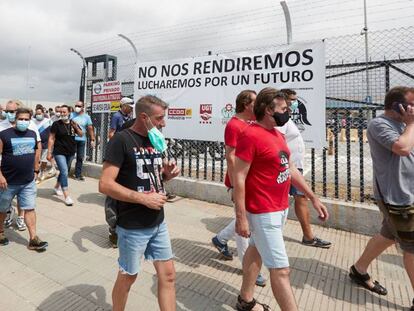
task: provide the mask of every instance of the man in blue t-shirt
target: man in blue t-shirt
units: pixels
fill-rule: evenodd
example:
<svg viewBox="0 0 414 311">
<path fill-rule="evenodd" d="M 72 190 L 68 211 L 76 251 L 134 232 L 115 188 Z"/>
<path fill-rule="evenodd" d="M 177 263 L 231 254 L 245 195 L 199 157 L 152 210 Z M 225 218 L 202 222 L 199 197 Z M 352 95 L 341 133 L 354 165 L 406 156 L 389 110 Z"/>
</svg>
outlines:
<svg viewBox="0 0 414 311">
<path fill-rule="evenodd" d="M 85 154 L 86 140 L 86 131 L 89 135 L 92 148 L 96 147 L 95 146 L 95 137 L 92 120 L 88 114 L 84 110 L 84 104 L 81 100 L 75 103 L 75 111 L 71 115 L 71 119 L 75 121 L 81 128 L 84 136 L 76 136 L 75 138 L 77 147 L 76 152 L 75 180 L 85 181 L 82 175 L 82 170 L 83 162 Z"/>
<path fill-rule="evenodd" d="M 114 134 L 122 129 L 123 124 L 131 119 L 131 115 L 134 105 L 134 104 L 133 100 L 127 97 L 125 97 L 120 100 L 121 109 L 118 112 L 114 113 L 111 119 L 110 127 L 108 136 L 110 140 L 112 138 Z"/>
<path fill-rule="evenodd" d="M 19 108 L 16 112 L 16 126 L 0 132 L 0 152 L 2 159 L 0 169 L 0 245 L 7 245 L 10 241 L 5 237 L 3 223 L 12 201 L 16 196 L 21 209 L 25 211 L 24 216 L 24 220 L 28 229 L 30 238 L 28 246 L 29 250 L 43 251 L 47 248 L 48 243 L 41 240 L 36 234 L 36 217 L 35 210 L 37 190 L 35 180 L 39 171 L 39 163 L 41 147 L 41 143 L 37 141 L 36 133 L 28 128 L 32 115 L 31 110 L 24 108 Z"/>
</svg>

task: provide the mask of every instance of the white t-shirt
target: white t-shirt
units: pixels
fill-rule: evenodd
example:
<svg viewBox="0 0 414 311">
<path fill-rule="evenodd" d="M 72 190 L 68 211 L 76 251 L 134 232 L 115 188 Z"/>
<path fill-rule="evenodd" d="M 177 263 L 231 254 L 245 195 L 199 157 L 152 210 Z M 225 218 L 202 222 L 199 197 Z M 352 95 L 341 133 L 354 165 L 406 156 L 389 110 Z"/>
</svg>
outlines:
<svg viewBox="0 0 414 311">
<path fill-rule="evenodd" d="M 280 127 L 276 127 L 285 137 L 287 143 L 291 153 L 291 161 L 295 164 L 297 168 L 304 169 L 305 147 L 304 141 L 298 128 L 292 119 L 289 120 L 284 126 Z"/>
</svg>

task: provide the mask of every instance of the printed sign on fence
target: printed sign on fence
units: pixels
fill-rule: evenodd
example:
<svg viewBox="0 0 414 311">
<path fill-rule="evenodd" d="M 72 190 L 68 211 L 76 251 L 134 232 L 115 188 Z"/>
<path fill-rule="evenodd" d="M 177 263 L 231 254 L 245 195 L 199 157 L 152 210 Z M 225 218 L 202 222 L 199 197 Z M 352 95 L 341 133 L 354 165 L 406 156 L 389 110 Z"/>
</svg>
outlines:
<svg viewBox="0 0 414 311">
<path fill-rule="evenodd" d="M 325 130 L 325 60 L 324 44 L 322 41 L 286 45 L 272 50 L 262 50 L 156 62 L 137 63 L 134 91 L 135 100 L 147 94 L 156 95 L 168 103 L 170 108 L 166 113 L 167 125 L 164 132 L 167 137 L 175 138 L 214 141 L 224 141 L 224 129 L 227 123 L 235 113 L 235 101 L 238 94 L 243 90 L 249 89 L 257 92 L 266 87 L 273 87 L 278 89 L 287 88 L 293 89 L 297 92 L 299 104 L 297 109 L 292 113 L 292 117 L 302 134 L 308 147 L 321 148 L 326 145 Z"/>
<path fill-rule="evenodd" d="M 113 111 L 114 107 L 119 107 L 119 102 L 121 98 L 121 85 L 120 81 L 109 81 L 105 82 L 94 83 L 92 89 L 92 113 L 104 113 Z"/>
</svg>

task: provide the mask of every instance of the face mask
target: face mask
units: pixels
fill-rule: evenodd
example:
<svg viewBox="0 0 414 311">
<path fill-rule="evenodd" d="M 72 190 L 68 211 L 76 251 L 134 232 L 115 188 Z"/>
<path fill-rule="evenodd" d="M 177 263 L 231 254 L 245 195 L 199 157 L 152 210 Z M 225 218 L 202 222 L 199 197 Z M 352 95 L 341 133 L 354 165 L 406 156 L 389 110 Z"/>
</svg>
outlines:
<svg viewBox="0 0 414 311">
<path fill-rule="evenodd" d="M 23 132 L 27 130 L 29 126 L 30 121 L 18 120 L 17 119 L 16 125 L 16 129 L 19 131 Z"/>
<path fill-rule="evenodd" d="M 37 115 L 35 116 L 36 120 L 41 121 L 45 118 L 44 117 L 43 115 Z"/>
<path fill-rule="evenodd" d="M 148 131 L 148 137 L 151 143 L 156 150 L 162 153 L 167 149 L 167 146 L 164 135 L 154 126 L 149 130 Z"/>
<path fill-rule="evenodd" d="M 58 117 L 59 118 L 61 114 L 60 112 L 56 112 L 55 114 L 57 118 Z"/>
<path fill-rule="evenodd" d="M 10 122 L 15 122 L 16 114 L 14 113 L 7 112 L 7 118 L 9 121 Z"/>
<path fill-rule="evenodd" d="M 83 109 L 79 107 L 75 107 L 74 111 L 77 113 L 80 113 L 82 110 Z"/>
<path fill-rule="evenodd" d="M 281 113 L 275 112 L 273 115 L 273 117 L 275 121 L 277 126 L 282 126 L 286 124 L 290 118 L 288 111 L 283 112 L 285 113 Z"/>
<path fill-rule="evenodd" d="M 65 121 L 69 120 L 69 116 L 65 115 L 67 116 L 61 116 L 61 120 Z"/>
<path fill-rule="evenodd" d="M 298 100 L 295 100 L 291 102 L 290 110 L 293 111 L 294 111 L 298 108 L 299 102 L 298 104 Z"/>
</svg>

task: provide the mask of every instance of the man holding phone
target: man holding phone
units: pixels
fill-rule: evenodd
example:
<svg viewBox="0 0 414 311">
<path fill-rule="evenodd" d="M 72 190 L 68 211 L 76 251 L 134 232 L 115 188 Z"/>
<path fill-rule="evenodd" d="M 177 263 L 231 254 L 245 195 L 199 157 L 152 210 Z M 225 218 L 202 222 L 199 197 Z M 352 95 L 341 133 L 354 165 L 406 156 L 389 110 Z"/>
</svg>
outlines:
<svg viewBox="0 0 414 311">
<path fill-rule="evenodd" d="M 179 175 L 180 171 L 175 162 L 161 159 L 166 147 L 165 140 L 160 130 L 165 124 L 165 112 L 168 105 L 157 97 L 148 95 L 139 99 L 136 104 L 136 119 L 132 127 L 116 133 L 109 142 L 106 151 L 101 178 L 99 184 L 99 191 L 116 201 L 114 206 L 117 212 L 116 231 L 118 238 L 119 260 L 119 272 L 112 292 L 113 306 L 113 311 L 121 311 L 125 309 L 129 291 L 135 281 L 140 270 L 140 262 L 142 257 L 153 262 L 158 277 L 158 300 L 161 311 L 176 311 L 175 286 L 175 271 L 170 239 L 167 226 L 164 217 L 164 205 L 167 199 L 162 183 Z"/>
<path fill-rule="evenodd" d="M 383 220 L 380 233 L 371 238 L 359 260 L 351 267 L 349 276 L 353 281 L 371 291 L 381 295 L 387 295 L 387 290 L 376 281 L 373 281 L 367 271 L 369 264 L 389 247 L 398 243 L 403 251 L 404 266 L 414 289 L 414 159 L 414 91 L 406 87 L 395 87 L 386 93 L 384 104 L 385 113 L 370 121 L 368 128 L 367 135 L 372 157 L 374 181 L 374 195 L 378 206 L 383 216 Z M 414 310 L 414 302 L 410 310 Z"/>
</svg>

